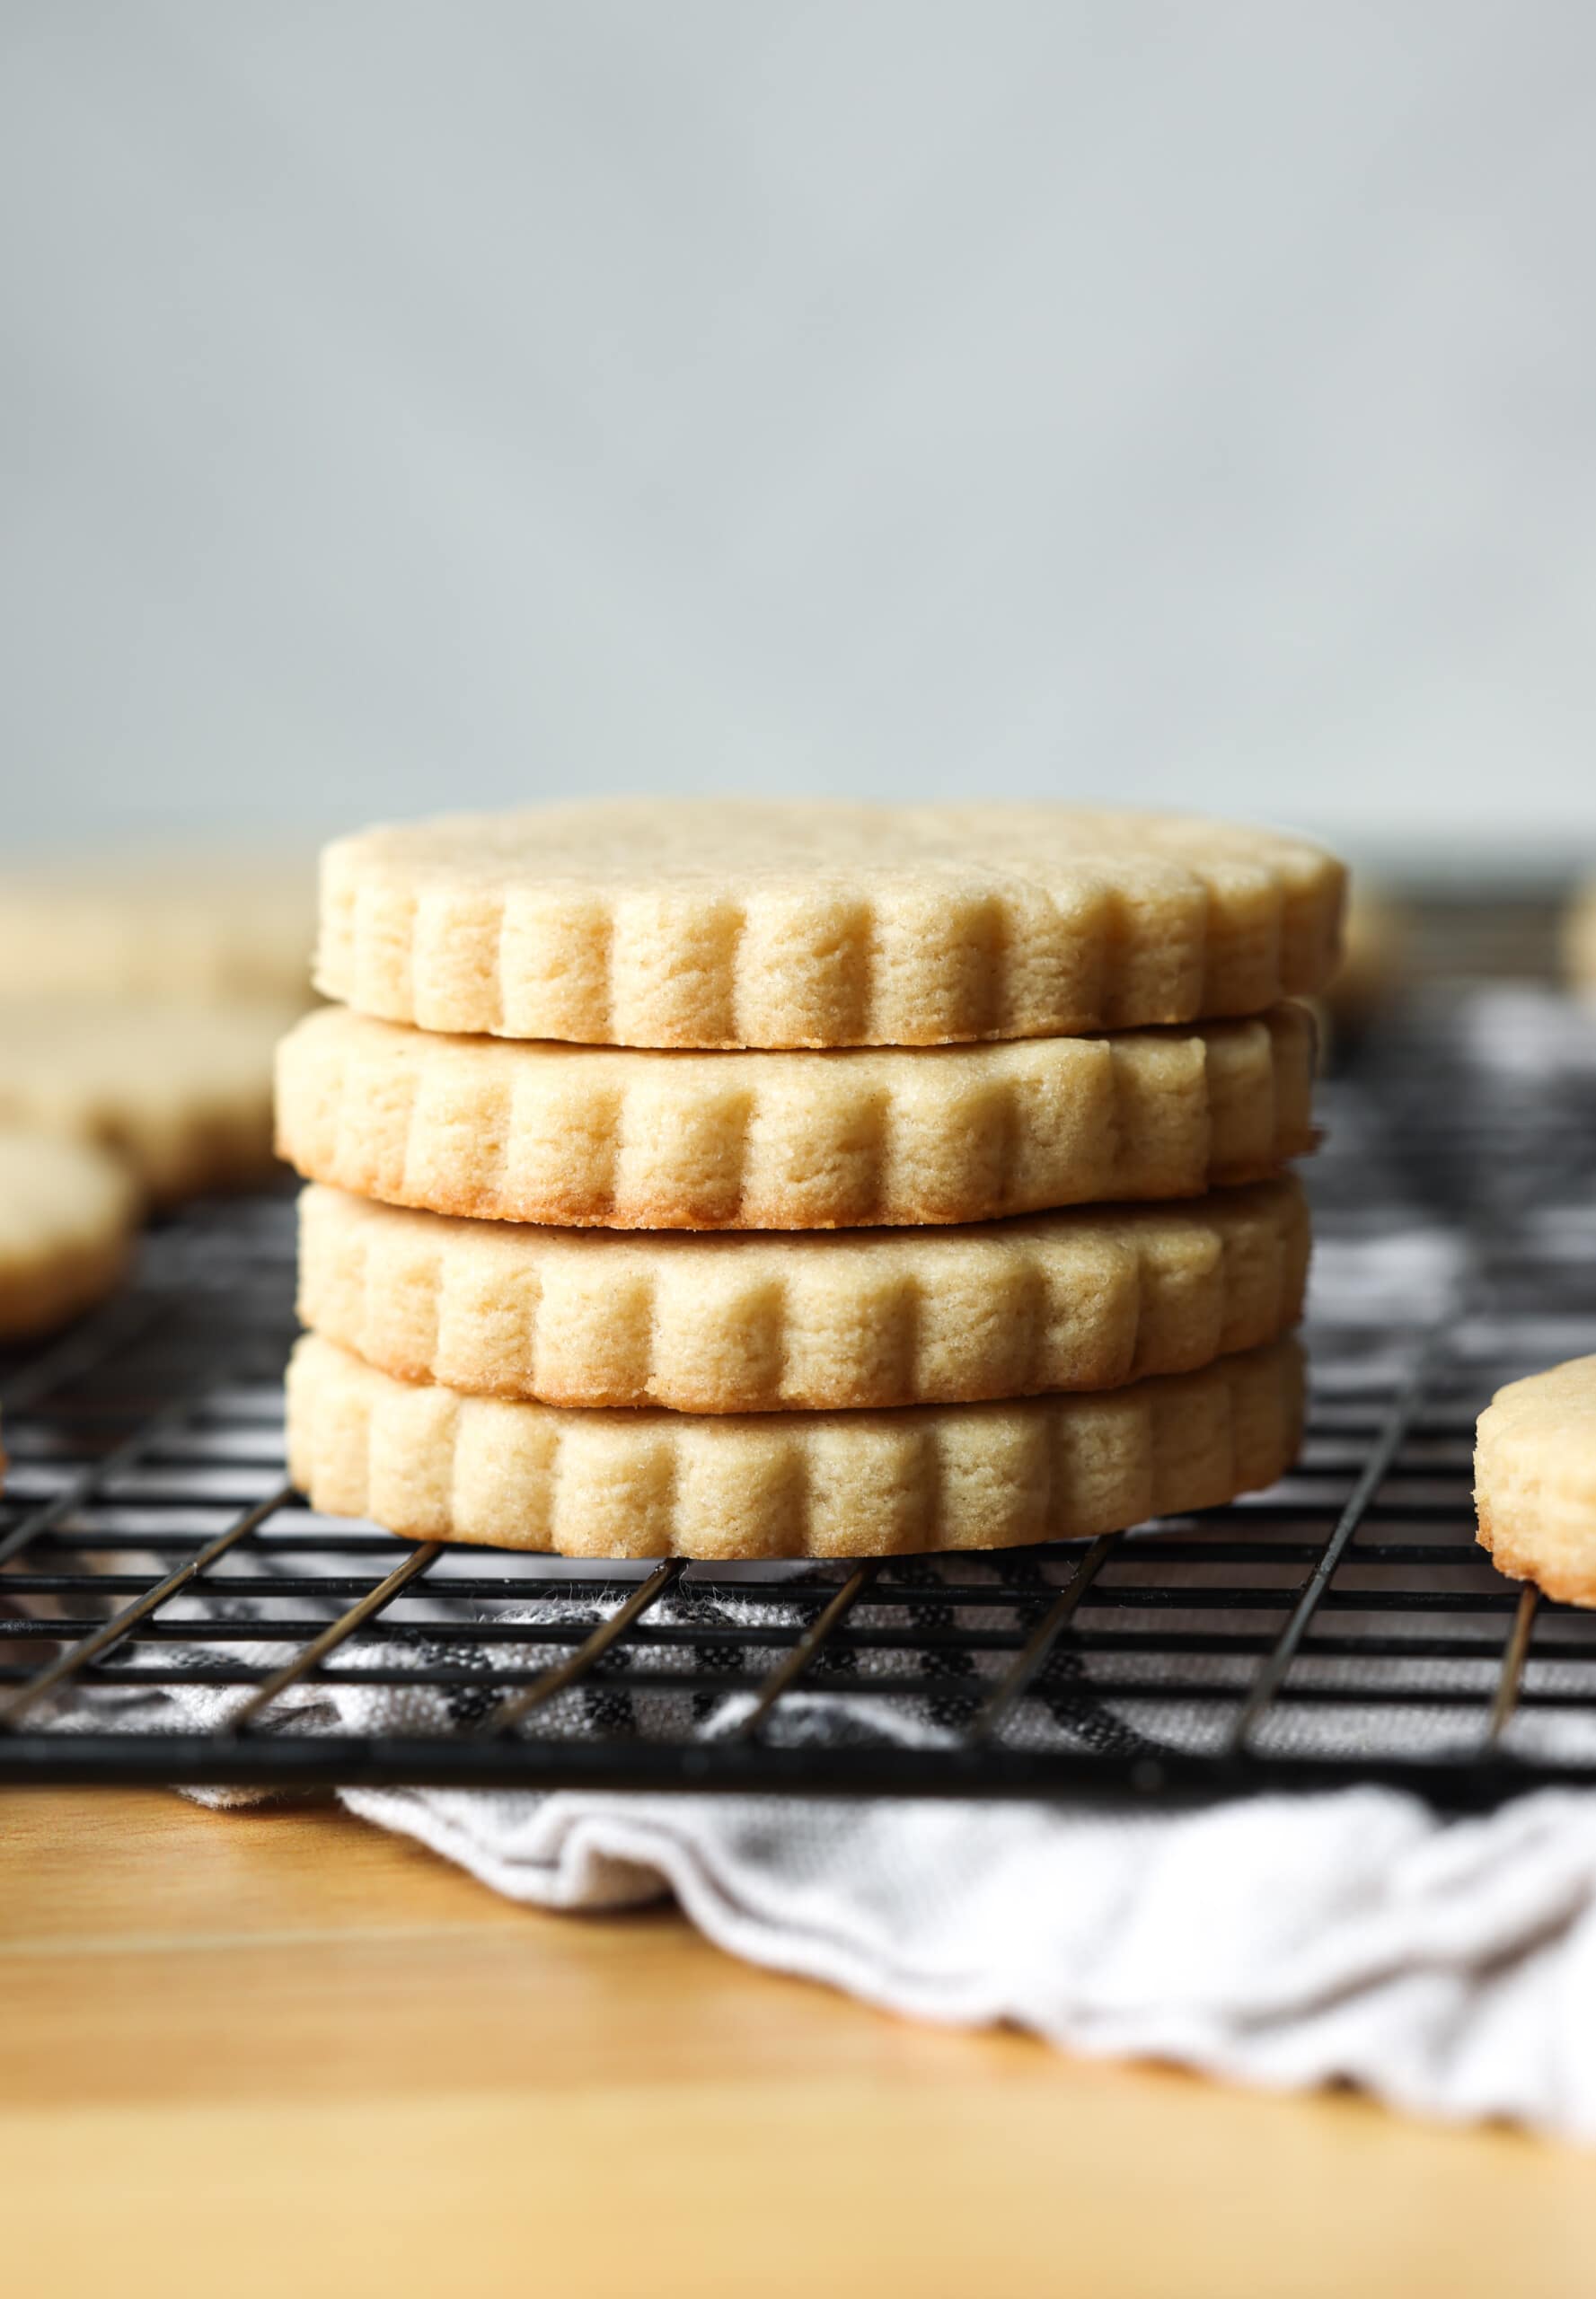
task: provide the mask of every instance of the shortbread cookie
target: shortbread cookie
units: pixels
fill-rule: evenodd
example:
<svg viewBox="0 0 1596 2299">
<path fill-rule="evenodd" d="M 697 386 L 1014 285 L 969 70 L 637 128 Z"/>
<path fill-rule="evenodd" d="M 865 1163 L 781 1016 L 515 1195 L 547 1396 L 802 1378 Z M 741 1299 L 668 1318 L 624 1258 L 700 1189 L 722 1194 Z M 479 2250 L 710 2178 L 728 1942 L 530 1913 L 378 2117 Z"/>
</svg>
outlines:
<svg viewBox="0 0 1596 2299">
<path fill-rule="evenodd" d="M 69 1001 L 0 1007 L 0 1115 L 99 1143 L 122 1157 L 152 1202 L 167 1202 L 209 1189 L 255 1181 L 271 1172 L 271 1066 L 273 1047 L 290 1017 L 279 1007 Z"/>
<path fill-rule="evenodd" d="M 1294 1340 L 1224 1359 L 1201 1372 L 1155 1379 L 1098 1395 L 875 1412 L 727 1415 L 591 1410 L 463 1396 L 448 1387 L 402 1383 L 315 1334 L 296 1345 L 287 1379 L 289 1473 L 319 1511 L 368 1517 L 400 1535 L 596 1557 L 688 1556 L 728 1559 L 889 1555 L 924 1550 L 989 1548 L 1111 1531 L 1160 1514 L 1212 1506 L 1276 1479 L 1293 1458 L 1301 1428 L 1302 1363 Z"/>
<path fill-rule="evenodd" d="M 84 1310 L 115 1288 L 128 1264 L 137 1213 L 137 1192 L 131 1176 L 115 1157 L 85 1142 L 64 1141 L 45 1132 L 0 1123 L 0 1341 L 13 1341 L 43 1333 Z"/>
<path fill-rule="evenodd" d="M 312 857 L 251 858 L 194 849 L 41 864 L 0 875 L 0 1000 L 74 998 L 216 1001 L 263 999 L 308 1004 L 315 919 L 315 868 Z"/>
<path fill-rule="evenodd" d="M 1142 1376 L 1191 1370 L 1277 1337 L 1300 1317 L 1309 1251 L 1307 1203 L 1292 1179 L 1167 1208 L 1090 1208 L 970 1228 L 812 1235 L 641 1236 L 457 1220 L 394 1208 L 314 1185 L 302 1197 L 299 1313 L 305 1324 L 388 1373 L 481 1395 L 530 1398 L 567 1407 L 665 1407 L 695 1414 L 901 1406 L 1115 1387 Z"/>
<path fill-rule="evenodd" d="M 1478 1421 L 1475 1462 L 1478 1538 L 1504 1573 L 1533 1581 L 1556 1600 L 1596 1607 L 1596 1356 L 1586 1356 L 1502 1387 Z"/>
<path fill-rule="evenodd" d="M 331 1008 L 304 1018 L 283 1044 L 278 1063 L 278 1146 L 304 1176 L 391 1202 L 478 1218 L 583 1227 L 789 1229 L 964 1222 L 1072 1203 L 1198 1196 L 1211 1185 L 1264 1178 L 1311 1145 L 1312 1022 L 1303 1008 L 1285 1005 L 1254 1021 L 980 1047 L 695 1054 L 563 1046 L 430 1035 Z"/>
<path fill-rule="evenodd" d="M 368 1014 L 443 1031 L 616 1045 L 680 1048 L 901 1046 L 1045 1036 L 1257 1013 L 1283 996 L 1322 991 L 1335 970 L 1345 874 L 1339 862 L 1303 841 L 1195 818 L 1047 806 L 885 807 L 716 802 L 582 805 L 375 829 L 336 842 L 324 851 L 316 982 L 327 994 Z"/>
</svg>

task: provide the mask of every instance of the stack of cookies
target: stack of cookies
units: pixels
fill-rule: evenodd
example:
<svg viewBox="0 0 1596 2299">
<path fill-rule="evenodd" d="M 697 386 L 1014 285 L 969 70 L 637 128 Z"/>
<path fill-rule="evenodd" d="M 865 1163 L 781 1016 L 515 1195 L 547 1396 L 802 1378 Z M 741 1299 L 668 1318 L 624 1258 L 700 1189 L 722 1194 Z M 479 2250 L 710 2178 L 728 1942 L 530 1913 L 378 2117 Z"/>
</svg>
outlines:
<svg viewBox="0 0 1596 2299">
<path fill-rule="evenodd" d="M 1307 1212 L 1286 1162 L 1311 1146 L 1312 1022 L 1290 999 L 1322 991 L 1334 970 L 1344 888 L 1340 866 L 1301 842 L 1184 818 L 1048 807 L 880 808 L 701 804 L 581 806 L 380 830 L 337 842 L 323 858 L 318 985 L 339 1003 L 302 1021 L 278 1056 L 278 1149 L 304 1176 L 300 1342 L 288 1375 L 290 1467 L 318 1509 L 372 1518 L 399 1534 L 597 1557 L 776 1558 L 983 1548 L 1097 1533 L 1221 1502 L 1278 1476 L 1299 1441 Z"/>
</svg>

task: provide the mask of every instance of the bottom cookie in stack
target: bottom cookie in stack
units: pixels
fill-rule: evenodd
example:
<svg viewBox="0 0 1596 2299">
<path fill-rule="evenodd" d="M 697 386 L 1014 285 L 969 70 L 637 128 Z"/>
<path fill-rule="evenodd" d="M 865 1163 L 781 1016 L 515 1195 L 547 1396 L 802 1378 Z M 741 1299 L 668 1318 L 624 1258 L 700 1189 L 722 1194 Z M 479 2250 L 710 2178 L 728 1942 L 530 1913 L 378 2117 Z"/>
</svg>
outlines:
<svg viewBox="0 0 1596 2299">
<path fill-rule="evenodd" d="M 1300 1440 L 1302 1371 L 1295 1341 L 1309 1248 L 1306 1207 L 1295 1181 L 1287 1179 L 1160 1208 L 1096 1207 L 941 1231 L 637 1238 L 444 1219 L 312 1188 L 302 1202 L 301 1314 L 313 1331 L 295 1352 L 288 1383 L 290 1469 L 318 1509 L 373 1518 L 398 1534 L 588 1556 L 830 1557 L 1001 1546 L 1118 1529 L 1154 1515 L 1217 1504 L 1279 1476 Z"/>
<path fill-rule="evenodd" d="M 1198 1373 L 1155 1377 L 1114 1390 L 985 1404 L 833 1412 L 706 1415 L 646 1410 L 552 1407 L 401 1381 L 313 1334 L 297 1344 L 287 1375 L 289 1474 L 318 1511 L 368 1518 L 401 1536 L 587 1557 L 749 1560 L 869 1556 L 1018 1546 L 1122 1529 L 1151 1517 L 1213 1506 L 1275 1481 L 1300 1444 L 1303 1393 L 1302 1353 L 1292 1337 L 1220 1361 Z"/>
</svg>

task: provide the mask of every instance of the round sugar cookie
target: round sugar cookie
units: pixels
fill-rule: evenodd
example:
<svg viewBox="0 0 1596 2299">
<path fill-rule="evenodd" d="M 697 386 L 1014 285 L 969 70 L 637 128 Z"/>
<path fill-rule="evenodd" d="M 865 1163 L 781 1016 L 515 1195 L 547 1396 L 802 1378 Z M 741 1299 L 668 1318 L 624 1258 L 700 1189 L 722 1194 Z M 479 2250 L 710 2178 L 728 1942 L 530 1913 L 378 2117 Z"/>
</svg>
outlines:
<svg viewBox="0 0 1596 2299">
<path fill-rule="evenodd" d="M 168 850 L 41 862 L 0 874 L 0 1001 L 68 998 L 194 1000 L 206 1003 L 267 999 L 304 1006 L 308 1001 L 315 925 L 315 868 L 310 856 L 251 856 L 197 850 Z"/>
<path fill-rule="evenodd" d="M 158 1203 L 265 1178 L 274 1168 L 271 1141 L 271 1070 L 273 1049 L 292 1014 L 279 1006 L 69 1000 L 0 1006 L 0 1120 L 10 1119 L 97 1143 L 122 1158 L 148 1199 Z"/>
<path fill-rule="evenodd" d="M 959 1223 L 1067 1204 L 1197 1196 L 1211 1186 L 1265 1178 L 1310 1145 L 1314 1027 L 1304 1008 L 1283 1004 L 1259 1019 L 1103 1036 L 918 1050 L 668 1053 L 443 1036 L 329 1008 L 304 1018 L 282 1044 L 278 1061 L 278 1148 L 303 1176 L 369 1197 L 452 1215 L 573 1227 L 788 1229 Z"/>
<path fill-rule="evenodd" d="M 571 1407 L 662 1407 L 691 1414 L 895 1407 L 1112 1388 L 1148 1375 L 1192 1370 L 1277 1337 L 1300 1317 L 1309 1253 L 1308 1208 L 1298 1183 L 1286 1178 L 1170 1207 L 1089 1208 L 968 1228 L 842 1231 L 834 1235 L 612 1233 L 453 1219 L 392 1207 L 314 1185 L 301 1198 L 299 1315 L 308 1326 L 401 1379 Z"/>
<path fill-rule="evenodd" d="M 1278 1478 L 1297 1451 L 1302 1414 L 1302 1360 L 1294 1339 L 1223 1359 L 1203 1371 L 1155 1379 L 1088 1396 L 876 1412 L 721 1415 L 557 1408 L 539 1404 L 465 1396 L 444 1387 L 401 1382 L 314 1334 L 297 1343 L 287 1376 L 289 1474 L 318 1511 L 371 1519 L 401 1536 L 593 1557 L 683 1556 L 725 1560 L 858 1556 L 1007 1546 L 1120 1529 L 1157 1515 L 1212 1506 Z"/>
<path fill-rule="evenodd" d="M 371 1015 L 439 1031 L 604 1044 L 698 1049 L 920 1045 L 1055 1035 L 1260 1012 L 1282 997 L 1321 991 L 1335 971 L 1345 873 L 1334 858 L 1298 840 L 1193 817 L 1054 806 L 877 806 L 708 801 L 590 804 L 376 828 L 334 842 L 323 853 L 316 983 L 328 995 Z"/>
<path fill-rule="evenodd" d="M 0 1343 L 35 1336 L 66 1322 L 111 1291 L 128 1266 L 137 1220 L 137 1193 L 129 1172 L 113 1155 L 89 1143 L 60 1139 L 44 1132 L 0 1123 Z"/>
<path fill-rule="evenodd" d="M 1596 1356 L 1586 1356 L 1502 1387 L 1478 1420 L 1475 1461 L 1478 1538 L 1503 1573 L 1532 1581 L 1556 1600 L 1596 1607 Z"/>
</svg>

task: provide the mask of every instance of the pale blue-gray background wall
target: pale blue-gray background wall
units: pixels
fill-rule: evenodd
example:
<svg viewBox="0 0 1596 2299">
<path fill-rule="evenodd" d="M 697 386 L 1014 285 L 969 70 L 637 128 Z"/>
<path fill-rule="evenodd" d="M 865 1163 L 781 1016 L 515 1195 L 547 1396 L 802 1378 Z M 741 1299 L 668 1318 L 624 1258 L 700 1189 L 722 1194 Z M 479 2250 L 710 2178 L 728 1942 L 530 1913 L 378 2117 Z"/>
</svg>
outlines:
<svg viewBox="0 0 1596 2299">
<path fill-rule="evenodd" d="M 1378 849 L 1596 853 L 1596 12 L 1546 0 L 1005 4 L 1002 0 L 571 0 L 561 5 L 390 0 L 11 0 L 0 16 L 0 325 L 5 478 L 0 548 L 4 832 L 25 844 L 139 825 L 322 827 L 389 814 L 591 788 L 1101 792 L 1292 817 Z"/>
</svg>

